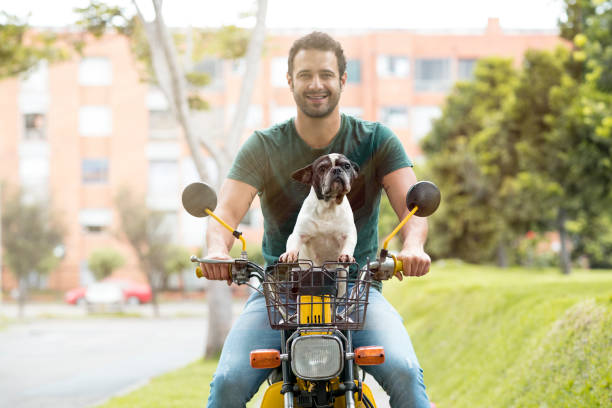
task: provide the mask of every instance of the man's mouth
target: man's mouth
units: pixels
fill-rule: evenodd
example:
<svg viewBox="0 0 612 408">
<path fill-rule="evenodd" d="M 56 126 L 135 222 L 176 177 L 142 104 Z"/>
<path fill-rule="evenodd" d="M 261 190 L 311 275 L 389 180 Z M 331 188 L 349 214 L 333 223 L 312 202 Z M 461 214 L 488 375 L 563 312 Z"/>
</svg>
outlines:
<svg viewBox="0 0 612 408">
<path fill-rule="evenodd" d="M 307 97 L 306 98 L 313 101 L 322 101 L 328 97 L 328 94 L 309 94 L 305 96 Z"/>
</svg>

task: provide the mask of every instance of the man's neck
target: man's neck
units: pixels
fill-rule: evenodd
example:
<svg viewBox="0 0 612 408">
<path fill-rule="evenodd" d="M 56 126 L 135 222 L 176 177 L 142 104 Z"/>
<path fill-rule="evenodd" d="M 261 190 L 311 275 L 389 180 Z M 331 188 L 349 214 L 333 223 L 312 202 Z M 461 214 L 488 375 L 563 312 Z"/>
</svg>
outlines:
<svg viewBox="0 0 612 408">
<path fill-rule="evenodd" d="M 295 126 L 298 134 L 311 148 L 320 149 L 329 145 L 334 137 L 339 131 L 341 124 L 341 115 L 337 106 L 327 117 L 321 118 L 312 118 L 304 114 L 298 109 L 297 115 L 295 121 Z"/>
</svg>

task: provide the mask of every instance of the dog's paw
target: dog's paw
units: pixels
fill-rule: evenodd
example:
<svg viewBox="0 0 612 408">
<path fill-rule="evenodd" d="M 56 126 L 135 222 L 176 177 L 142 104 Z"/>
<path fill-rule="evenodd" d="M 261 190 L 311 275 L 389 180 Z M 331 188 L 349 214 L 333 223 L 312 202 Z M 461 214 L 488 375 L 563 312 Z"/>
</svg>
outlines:
<svg viewBox="0 0 612 408">
<path fill-rule="evenodd" d="M 347 263 L 350 262 L 355 262 L 355 258 L 353 256 L 346 254 L 341 254 L 338 259 L 339 262 Z"/>
<path fill-rule="evenodd" d="M 297 262 L 299 253 L 298 251 L 288 251 L 284 253 L 279 257 L 279 262 L 284 263 L 290 263 Z"/>
</svg>

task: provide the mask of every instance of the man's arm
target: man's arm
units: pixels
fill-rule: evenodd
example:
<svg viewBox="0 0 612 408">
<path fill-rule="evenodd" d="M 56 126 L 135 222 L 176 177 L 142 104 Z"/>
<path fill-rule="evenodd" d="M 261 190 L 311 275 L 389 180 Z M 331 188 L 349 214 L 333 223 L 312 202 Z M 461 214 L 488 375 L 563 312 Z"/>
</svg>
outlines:
<svg viewBox="0 0 612 408">
<path fill-rule="evenodd" d="M 427 236 L 428 226 L 427 219 L 423 217 L 413 216 L 403 227 L 400 232 L 402 237 L 402 248 L 397 258 L 403 262 L 403 272 L 404 276 L 420 276 L 424 275 L 429 271 L 431 260 L 429 256 L 424 250 L 424 246 Z M 409 167 L 405 167 L 392 172 L 383 177 L 383 186 L 386 192 L 390 202 L 399 219 L 402 220 L 407 216 L 410 211 L 406 208 L 405 199 L 406 195 L 411 186 L 417 182 L 413 169 Z M 403 280 L 402 276 L 398 274 L 398 279 Z"/>
<path fill-rule="evenodd" d="M 257 192 L 256 188 L 246 183 L 231 179 L 226 179 L 221 187 L 219 194 L 219 201 L 215 213 L 219 217 L 235 229 L 248 210 Z M 208 252 L 205 259 L 216 259 L 220 260 L 231 259 L 228 253 L 235 241 L 235 237 L 225 228 L 215 220 L 211 218 L 208 222 L 206 237 L 206 241 Z M 204 277 L 213 280 L 227 280 L 229 285 L 231 283 L 227 265 L 201 264 Z"/>
</svg>

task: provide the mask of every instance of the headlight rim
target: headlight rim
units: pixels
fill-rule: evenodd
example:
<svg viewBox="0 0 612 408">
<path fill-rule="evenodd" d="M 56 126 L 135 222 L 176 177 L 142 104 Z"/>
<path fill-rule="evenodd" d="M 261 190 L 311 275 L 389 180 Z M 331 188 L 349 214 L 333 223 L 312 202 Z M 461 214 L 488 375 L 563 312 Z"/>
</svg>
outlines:
<svg viewBox="0 0 612 408">
<path fill-rule="evenodd" d="M 338 336 L 330 335 L 304 335 L 296 338 L 292 341 L 291 348 L 291 354 L 290 358 L 291 362 L 291 371 L 298 377 L 305 380 L 319 381 L 320 380 L 328 380 L 337 377 L 343 371 L 344 367 L 345 354 L 342 340 Z M 304 341 L 313 341 L 313 339 L 330 339 L 337 343 L 339 352 L 338 354 L 339 362 L 339 368 L 333 375 L 312 377 L 299 374 L 296 369 L 295 349 L 296 345 Z"/>
</svg>

